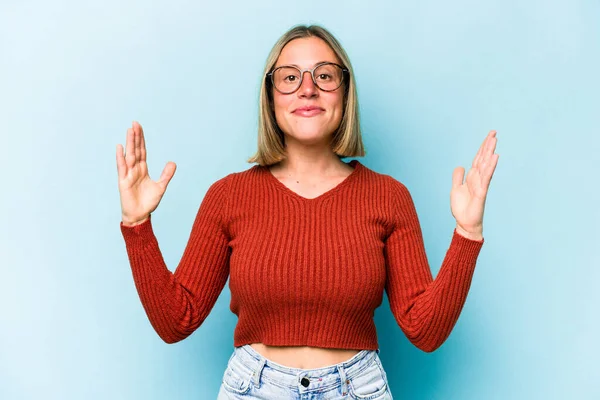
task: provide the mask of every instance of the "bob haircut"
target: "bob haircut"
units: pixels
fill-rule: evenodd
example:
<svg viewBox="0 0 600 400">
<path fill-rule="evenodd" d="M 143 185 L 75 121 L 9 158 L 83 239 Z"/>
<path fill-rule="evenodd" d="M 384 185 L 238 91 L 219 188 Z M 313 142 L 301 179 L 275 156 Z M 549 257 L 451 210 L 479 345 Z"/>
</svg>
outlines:
<svg viewBox="0 0 600 400">
<path fill-rule="evenodd" d="M 364 156 L 365 152 L 362 140 L 360 126 L 357 93 L 352 66 L 346 52 L 336 38 L 324 28 L 318 25 L 296 25 L 281 36 L 269 53 L 262 78 L 259 99 L 258 137 L 258 151 L 246 162 L 257 163 L 262 166 L 268 166 L 279 162 L 286 158 L 284 135 L 276 122 L 273 104 L 273 88 L 270 79 L 266 76 L 274 67 L 283 49 L 290 41 L 300 38 L 316 37 L 322 39 L 335 53 L 339 62 L 349 71 L 343 85 L 344 94 L 343 99 L 343 112 L 340 124 L 333 134 L 331 144 L 332 149 L 338 158 Z"/>
</svg>

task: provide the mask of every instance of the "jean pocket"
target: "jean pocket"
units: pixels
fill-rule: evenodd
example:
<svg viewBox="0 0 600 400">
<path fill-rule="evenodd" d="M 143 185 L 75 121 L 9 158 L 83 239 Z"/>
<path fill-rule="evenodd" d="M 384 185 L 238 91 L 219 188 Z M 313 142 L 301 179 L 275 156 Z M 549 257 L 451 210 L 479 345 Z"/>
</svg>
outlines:
<svg viewBox="0 0 600 400">
<path fill-rule="evenodd" d="M 241 363 L 233 356 L 228 363 L 222 379 L 222 383 L 225 390 L 237 394 L 245 394 L 250 391 L 252 384 L 252 371 Z"/>
<path fill-rule="evenodd" d="M 374 357 L 371 362 L 357 375 L 349 379 L 349 388 L 348 388 L 351 398 L 358 400 L 376 400 L 383 399 L 386 395 L 388 387 L 386 376 L 382 368 Z"/>
</svg>

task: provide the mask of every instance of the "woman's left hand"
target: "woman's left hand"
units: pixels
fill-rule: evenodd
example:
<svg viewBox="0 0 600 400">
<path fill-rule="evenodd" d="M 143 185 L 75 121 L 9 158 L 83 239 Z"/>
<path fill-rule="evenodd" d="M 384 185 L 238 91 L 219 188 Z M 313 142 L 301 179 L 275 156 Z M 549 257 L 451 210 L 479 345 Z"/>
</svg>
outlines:
<svg viewBox="0 0 600 400">
<path fill-rule="evenodd" d="M 497 140 L 496 135 L 496 131 L 492 130 L 487 136 L 476 155 L 472 164 L 471 168 L 467 174 L 465 183 L 463 183 L 464 173 L 464 168 L 459 166 L 453 171 L 452 182 L 452 189 L 450 194 L 451 206 L 451 211 L 457 223 L 456 231 L 466 237 L 477 240 L 481 240 L 483 227 L 483 217 L 486 197 L 491 179 L 498 161 L 499 155 L 494 153 Z"/>
</svg>

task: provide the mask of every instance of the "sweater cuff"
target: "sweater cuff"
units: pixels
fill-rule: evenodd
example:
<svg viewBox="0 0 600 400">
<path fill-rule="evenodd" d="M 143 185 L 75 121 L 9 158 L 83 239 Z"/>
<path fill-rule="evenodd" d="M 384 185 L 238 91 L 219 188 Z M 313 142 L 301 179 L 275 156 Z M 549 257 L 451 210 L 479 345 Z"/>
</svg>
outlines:
<svg viewBox="0 0 600 400">
<path fill-rule="evenodd" d="M 485 240 L 483 238 L 480 241 L 467 238 L 458 233 L 456 229 L 454 229 L 450 247 L 456 249 L 456 254 L 461 255 L 458 257 L 465 259 L 476 259 L 482 247 Z"/>
<path fill-rule="evenodd" d="M 127 226 L 123 224 L 123 221 L 120 222 L 120 228 L 123 236 L 127 244 L 136 245 L 140 245 L 146 243 L 151 240 L 156 239 L 152 228 L 151 219 L 151 214 L 147 220 L 140 224 L 133 226 Z"/>
</svg>

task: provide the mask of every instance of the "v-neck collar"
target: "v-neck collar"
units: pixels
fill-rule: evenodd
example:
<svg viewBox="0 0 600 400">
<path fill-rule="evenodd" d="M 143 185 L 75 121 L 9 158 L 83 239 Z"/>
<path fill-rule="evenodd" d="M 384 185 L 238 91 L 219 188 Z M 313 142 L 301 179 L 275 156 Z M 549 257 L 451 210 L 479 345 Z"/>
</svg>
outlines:
<svg viewBox="0 0 600 400">
<path fill-rule="evenodd" d="M 364 167 L 358 160 L 352 160 L 345 164 L 354 167 L 352 172 L 342 181 L 334 187 L 314 198 L 308 198 L 300 195 L 289 188 L 275 177 L 267 166 L 259 166 L 267 180 L 271 182 L 273 186 L 282 192 L 294 198 L 306 203 L 310 203 L 325 199 L 333 195 L 342 189 L 354 180 Z"/>
</svg>

